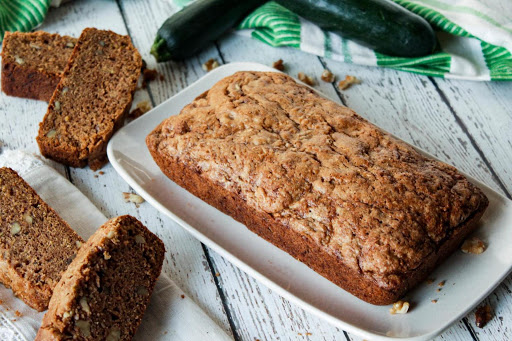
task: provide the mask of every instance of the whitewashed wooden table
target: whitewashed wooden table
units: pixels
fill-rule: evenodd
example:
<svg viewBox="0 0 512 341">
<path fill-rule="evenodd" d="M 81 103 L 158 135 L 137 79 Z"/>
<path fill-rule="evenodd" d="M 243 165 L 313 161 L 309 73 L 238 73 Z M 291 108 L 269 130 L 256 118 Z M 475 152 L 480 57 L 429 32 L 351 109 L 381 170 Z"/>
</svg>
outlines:
<svg viewBox="0 0 512 341">
<path fill-rule="evenodd" d="M 383 69 L 357 66 L 329 61 L 291 49 L 272 48 L 249 38 L 228 34 L 196 57 L 180 63 L 171 62 L 157 65 L 149 51 L 159 25 L 174 11 L 169 0 L 82 0 L 69 3 L 57 9 L 51 9 L 41 30 L 76 36 L 86 27 L 106 28 L 122 34 L 129 34 L 149 66 L 156 69 L 165 76 L 165 80 L 151 82 L 147 88 L 136 93 L 134 104 L 147 99 L 156 106 L 203 75 L 202 62 L 214 57 L 221 63 L 252 61 L 270 65 L 279 58 L 285 61 L 287 73 L 295 77 L 300 70 L 318 78 L 326 67 L 339 77 L 351 74 L 361 79 L 363 83 L 341 92 L 332 84 L 320 81 L 315 88 L 353 109 L 386 130 L 452 164 L 487 184 L 510 199 L 512 194 L 512 82 L 486 83 L 452 81 Z M 263 286 L 191 236 L 176 224 L 146 203 L 138 207 L 124 202 L 122 194 L 131 190 L 110 165 L 104 166 L 102 175 L 89 169 L 72 169 L 53 162 L 54 167 L 71 181 L 108 217 L 132 213 L 163 238 L 167 248 L 164 270 L 198 305 L 236 340 L 360 340 L 304 311 Z M 43 102 L 13 98 L 1 94 L 0 99 L 0 142 L 7 148 L 38 152 L 35 136 L 47 105 Z M 493 307 L 496 317 L 483 329 L 475 327 L 473 311 L 435 340 L 512 340 L 512 276 L 509 276 L 485 301 Z M 512 14 L 512 3 L 508 0 L 500 0 L 498 6 Z"/>
</svg>

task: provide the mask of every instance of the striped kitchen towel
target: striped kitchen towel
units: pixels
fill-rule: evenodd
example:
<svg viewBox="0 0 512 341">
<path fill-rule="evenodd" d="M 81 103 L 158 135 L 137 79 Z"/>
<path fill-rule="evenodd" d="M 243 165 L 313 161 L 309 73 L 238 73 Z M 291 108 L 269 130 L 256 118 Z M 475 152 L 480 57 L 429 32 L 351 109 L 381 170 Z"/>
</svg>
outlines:
<svg viewBox="0 0 512 341">
<path fill-rule="evenodd" d="M 20 31 L 27 32 L 39 26 L 43 21 L 50 5 L 56 7 L 57 7 L 67 0 L 0 0 L 0 43 L 2 42 L 5 31 Z"/>
<path fill-rule="evenodd" d="M 29 31 L 38 26 L 43 22 L 51 2 L 51 0 L 0 0 L 0 43 L 3 39 L 5 31 Z"/>
<path fill-rule="evenodd" d="M 324 57 L 343 62 L 385 67 L 432 76 L 482 81 L 495 80 L 512 80 L 512 13 L 502 14 L 479 1 L 470 0 L 392 0 L 426 19 L 436 31 L 441 50 L 425 57 L 414 58 L 392 57 L 375 52 L 354 42 L 342 38 L 334 33 L 322 31 L 319 27 L 295 14 L 273 1 L 266 3 L 243 20 L 238 28 L 251 30 L 252 37 L 273 46 L 289 46 Z"/>
</svg>

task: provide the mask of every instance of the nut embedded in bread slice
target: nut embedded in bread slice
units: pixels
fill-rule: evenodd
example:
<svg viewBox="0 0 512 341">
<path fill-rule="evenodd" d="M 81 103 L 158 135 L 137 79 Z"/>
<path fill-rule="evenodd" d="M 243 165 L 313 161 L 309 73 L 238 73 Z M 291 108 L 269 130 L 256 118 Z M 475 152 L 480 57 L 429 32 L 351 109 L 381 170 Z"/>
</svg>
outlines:
<svg viewBox="0 0 512 341">
<path fill-rule="evenodd" d="M 162 241 L 132 216 L 122 216 L 110 220 L 94 233 L 81 249 L 62 277 L 50 302 L 49 310 L 44 316 L 42 325 L 35 340 L 66 340 L 71 339 L 86 340 L 131 340 L 139 325 L 162 267 L 165 249 Z"/>
<path fill-rule="evenodd" d="M 0 168 L 0 282 L 12 289 L 15 295 L 20 298 L 29 306 L 39 311 L 43 311 L 47 308 L 54 289 L 60 279 L 62 274 L 75 256 L 83 241 L 55 211 L 43 201 L 35 191 L 13 170 L 9 168 Z"/>
</svg>

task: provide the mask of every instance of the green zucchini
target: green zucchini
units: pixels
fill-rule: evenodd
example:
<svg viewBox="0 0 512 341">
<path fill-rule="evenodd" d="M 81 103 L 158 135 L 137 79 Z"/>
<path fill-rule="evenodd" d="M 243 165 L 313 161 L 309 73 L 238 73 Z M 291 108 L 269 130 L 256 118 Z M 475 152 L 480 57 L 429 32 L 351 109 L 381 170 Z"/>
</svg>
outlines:
<svg viewBox="0 0 512 341">
<path fill-rule="evenodd" d="M 392 56 L 409 57 L 418 57 L 430 54 L 436 49 L 436 37 L 432 28 L 426 20 L 389 0 L 275 0 L 280 4 L 302 17 L 316 24 L 323 29 L 340 35 L 345 38 L 355 41 L 380 53 Z"/>
<path fill-rule="evenodd" d="M 226 31 L 231 28 L 253 9 L 264 3 L 264 0 L 198 0 L 184 8 L 167 19 L 159 29 L 154 43 L 151 48 L 151 52 L 159 62 L 171 60 L 181 60 L 192 56 L 222 35 Z"/>
</svg>

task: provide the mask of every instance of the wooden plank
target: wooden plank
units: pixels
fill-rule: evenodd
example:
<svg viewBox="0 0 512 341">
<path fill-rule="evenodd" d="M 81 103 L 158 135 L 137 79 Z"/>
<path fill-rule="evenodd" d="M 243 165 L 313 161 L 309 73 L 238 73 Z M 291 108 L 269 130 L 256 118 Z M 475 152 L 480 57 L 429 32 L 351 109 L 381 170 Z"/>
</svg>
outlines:
<svg viewBox="0 0 512 341">
<path fill-rule="evenodd" d="M 133 204 L 125 203 L 123 199 L 122 192 L 132 191 L 110 165 L 102 168 L 103 176 L 88 169 L 71 169 L 70 173 L 73 183 L 108 217 L 115 216 L 128 213 L 138 218 L 163 240 L 167 249 L 163 272 L 171 278 L 217 323 L 229 333 L 231 333 L 212 274 L 207 264 L 201 244 L 168 218 L 163 216 L 155 209 L 145 202 L 137 209 Z M 90 1 L 75 1 L 50 12 L 47 19 L 41 29 L 49 31 L 78 36 L 83 28 L 91 26 L 112 30 L 121 34 L 131 33 L 135 45 L 143 54 L 143 58 L 147 59 L 146 46 L 141 46 L 136 43 L 144 40 L 145 35 L 155 33 L 154 27 L 143 26 L 132 29 L 126 26 L 117 2 L 93 0 Z M 174 91 L 177 91 L 188 84 L 187 72 L 181 71 L 181 77 L 172 78 Z M 146 90 L 138 90 L 133 103 L 150 99 L 150 93 Z M 146 2 L 128 3 L 126 13 L 132 16 L 139 16 L 141 12 L 132 7 Z M 171 78 L 163 82 L 155 81 L 151 87 L 159 89 L 166 89 Z M 155 16 L 146 16 L 148 23 L 152 21 Z M 159 96 L 160 101 L 166 98 Z"/>
<path fill-rule="evenodd" d="M 501 192 L 506 191 L 507 196 L 511 199 L 512 191 L 512 170 L 509 163 L 512 158 L 512 82 L 481 82 L 449 81 L 441 79 L 434 79 L 433 82 L 444 96 L 467 131 L 473 138 L 475 146 L 484 154 L 489 164 L 495 171 L 502 184 Z"/>
</svg>

